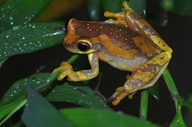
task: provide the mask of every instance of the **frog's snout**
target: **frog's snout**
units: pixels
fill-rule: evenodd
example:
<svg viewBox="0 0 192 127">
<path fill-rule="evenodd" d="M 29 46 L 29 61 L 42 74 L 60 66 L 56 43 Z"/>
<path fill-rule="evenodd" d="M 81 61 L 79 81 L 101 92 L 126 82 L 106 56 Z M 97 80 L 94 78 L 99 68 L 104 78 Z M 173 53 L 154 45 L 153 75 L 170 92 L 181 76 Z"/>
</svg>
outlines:
<svg viewBox="0 0 192 127">
<path fill-rule="evenodd" d="M 64 43 L 64 47 L 70 47 L 70 43 Z"/>
<path fill-rule="evenodd" d="M 68 41 L 68 43 L 64 43 L 64 47 L 66 48 L 70 48 L 75 49 L 77 48 L 76 43 L 72 42 L 69 43 Z"/>
<path fill-rule="evenodd" d="M 65 48 L 71 52 L 78 53 L 76 52 L 80 52 L 79 51 L 75 42 L 71 42 L 69 43 L 65 43 L 63 44 Z"/>
</svg>

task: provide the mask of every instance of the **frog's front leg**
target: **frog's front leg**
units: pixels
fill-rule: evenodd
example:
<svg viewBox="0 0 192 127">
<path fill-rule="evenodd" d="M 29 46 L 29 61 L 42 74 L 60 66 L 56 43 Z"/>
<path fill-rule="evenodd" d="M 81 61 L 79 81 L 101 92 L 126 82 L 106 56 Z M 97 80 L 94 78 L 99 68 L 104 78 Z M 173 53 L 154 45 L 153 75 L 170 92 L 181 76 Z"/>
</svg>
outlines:
<svg viewBox="0 0 192 127">
<path fill-rule="evenodd" d="M 90 70 L 85 70 L 77 71 L 75 72 L 70 64 L 66 62 L 62 62 L 60 67 L 56 68 L 53 72 L 53 73 L 57 71 L 61 71 L 61 73 L 57 78 L 58 80 L 62 80 L 63 78 L 68 77 L 66 78 L 70 81 L 83 81 L 91 79 L 97 76 L 99 72 L 99 69 L 98 58 L 94 53 L 90 53 L 89 55 L 88 53 L 89 64 L 90 62 L 91 68 Z"/>
<path fill-rule="evenodd" d="M 116 96 L 117 98 L 116 100 L 112 102 L 114 104 L 112 105 L 117 105 L 123 98 L 127 96 L 131 99 L 132 99 L 132 97 L 138 90 L 147 88 L 153 86 L 157 80 L 161 75 L 164 70 L 168 64 L 171 57 L 171 53 L 167 51 L 168 52 L 163 52 L 150 60 L 141 66 L 136 70 L 135 70 L 125 83 L 123 87 L 121 87 L 117 88 L 115 93 L 111 96 Z"/>
<path fill-rule="evenodd" d="M 126 19 L 127 17 L 126 16 L 132 13 L 134 13 L 138 16 L 140 16 L 136 14 L 128 5 L 126 1 L 125 0 L 122 4 L 124 9 L 123 10 L 123 11 L 118 13 L 108 12 L 109 11 L 104 12 L 104 16 L 107 17 L 112 17 L 116 18 L 113 23 L 117 24 L 121 24 L 129 27 L 129 22 L 128 24 Z M 134 22 L 136 17 L 131 17 L 133 18 L 132 21 L 133 22 Z"/>
</svg>

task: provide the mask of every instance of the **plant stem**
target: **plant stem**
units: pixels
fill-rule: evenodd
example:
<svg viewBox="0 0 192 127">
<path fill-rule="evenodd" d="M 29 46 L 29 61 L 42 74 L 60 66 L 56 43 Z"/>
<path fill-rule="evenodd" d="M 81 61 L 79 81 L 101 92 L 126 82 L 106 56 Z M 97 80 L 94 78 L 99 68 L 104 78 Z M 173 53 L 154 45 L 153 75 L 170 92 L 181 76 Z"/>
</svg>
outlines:
<svg viewBox="0 0 192 127">
<path fill-rule="evenodd" d="M 73 55 L 66 61 L 71 64 L 72 63 L 77 59 L 79 55 L 77 54 Z"/>
<path fill-rule="evenodd" d="M 169 74 L 169 69 L 168 71 L 167 67 L 163 73 L 163 76 L 167 85 L 168 88 L 172 96 L 175 103 L 176 113 L 177 118 L 176 116 L 175 118 L 172 122 L 171 124 L 175 125 L 173 124 L 176 123 L 180 126 L 185 127 L 186 127 L 186 126 L 183 119 L 181 111 L 182 105 L 184 100 L 179 94 L 175 84 L 170 73 Z M 171 125 L 169 126 L 173 127 Z"/>
<path fill-rule="evenodd" d="M 0 122 L 0 126 L 6 121 L 16 112 L 27 103 L 27 99 L 25 99 L 21 101 L 9 114 Z"/>
<path fill-rule="evenodd" d="M 178 91 L 174 82 L 170 73 L 169 72 L 168 68 L 167 67 L 163 73 L 163 76 L 167 85 L 168 88 L 172 95 L 175 96 L 179 95 Z"/>
<path fill-rule="evenodd" d="M 179 95 L 178 91 L 174 82 L 170 73 L 168 69 L 166 68 L 164 72 L 163 71 L 163 76 L 167 85 L 168 88 L 172 96 L 175 103 L 175 106 L 177 110 L 178 105 L 178 101 L 176 97 Z"/>
<path fill-rule="evenodd" d="M 176 112 L 177 110 L 177 116 L 179 116 L 178 119 L 180 123 L 180 125 L 178 126 L 182 127 L 186 127 L 185 122 L 184 122 L 181 110 L 182 106 L 178 105 L 180 106 L 177 106 Z"/>
<path fill-rule="evenodd" d="M 143 90 L 141 93 L 141 100 L 140 113 L 140 118 L 146 120 L 147 119 L 148 105 L 148 91 L 147 90 Z"/>
</svg>

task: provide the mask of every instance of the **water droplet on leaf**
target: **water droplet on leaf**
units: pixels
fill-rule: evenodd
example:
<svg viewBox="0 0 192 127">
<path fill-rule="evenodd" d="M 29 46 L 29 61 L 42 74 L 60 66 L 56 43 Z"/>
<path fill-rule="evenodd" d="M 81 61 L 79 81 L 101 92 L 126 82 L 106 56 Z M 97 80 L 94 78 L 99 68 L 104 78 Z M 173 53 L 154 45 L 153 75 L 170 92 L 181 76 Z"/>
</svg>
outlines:
<svg viewBox="0 0 192 127">
<path fill-rule="evenodd" d="M 6 35 L 6 38 L 9 38 L 10 36 L 11 35 Z"/>
<path fill-rule="evenodd" d="M 21 26 L 15 26 L 11 29 L 14 31 L 15 31 L 19 30 Z"/>
<path fill-rule="evenodd" d="M 36 28 L 37 27 L 33 25 L 32 28 Z"/>
<path fill-rule="evenodd" d="M 39 84 L 41 84 L 41 81 L 36 81 L 37 86 Z"/>
</svg>

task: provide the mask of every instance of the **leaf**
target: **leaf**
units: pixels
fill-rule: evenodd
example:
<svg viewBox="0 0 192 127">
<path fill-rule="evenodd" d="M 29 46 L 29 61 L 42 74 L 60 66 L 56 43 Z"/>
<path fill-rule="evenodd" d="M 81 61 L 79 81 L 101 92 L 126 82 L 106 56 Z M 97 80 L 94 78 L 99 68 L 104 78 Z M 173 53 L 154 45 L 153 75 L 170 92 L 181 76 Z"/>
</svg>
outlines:
<svg viewBox="0 0 192 127">
<path fill-rule="evenodd" d="M 6 58 L 0 61 L 0 68 L 3 64 L 6 60 L 7 60 Z"/>
<path fill-rule="evenodd" d="M 181 116 L 177 114 L 174 118 L 172 122 L 169 126 L 170 127 L 186 127 L 186 124 L 185 126 L 183 119 L 181 122 L 180 119 Z"/>
<path fill-rule="evenodd" d="M 159 82 L 158 81 L 154 84 L 155 85 L 149 88 L 147 88 L 147 90 L 155 99 L 159 100 Z"/>
<path fill-rule="evenodd" d="M 106 11 L 114 12 L 118 13 L 116 12 L 121 12 L 122 10 L 122 3 L 123 1 L 127 1 L 130 8 L 131 8 L 138 14 L 144 17 L 145 17 L 145 15 L 143 10 L 145 10 L 146 4 L 147 3 L 143 0 L 113 0 L 113 2 L 110 1 L 112 0 L 102 0 L 105 12 Z"/>
<path fill-rule="evenodd" d="M 82 82 L 78 82 L 76 83 L 72 82 L 68 82 L 61 85 L 59 85 L 55 86 L 53 90 L 47 95 L 47 99 L 51 101 L 62 101 L 74 103 L 81 106 L 93 108 L 106 109 L 111 110 L 106 104 L 106 103 L 101 100 L 91 89 Z M 25 88 L 27 84 L 39 90 L 40 92 L 45 91 L 46 91 L 47 87 L 49 87 L 51 82 L 55 80 L 57 76 L 56 75 L 54 76 L 49 73 L 36 73 L 38 74 L 34 74 L 26 78 L 19 80 L 13 84 L 5 94 L 2 99 L 2 104 L 6 104 L 14 101 L 17 100 L 21 97 L 25 96 L 26 93 Z M 45 86 L 44 84 L 49 84 Z M 60 82 L 55 82 L 58 83 Z"/>
<path fill-rule="evenodd" d="M 34 74 L 26 78 L 16 81 L 9 89 L 5 94 L 2 99 L 2 104 L 6 104 L 11 102 L 16 99 L 17 99 L 22 96 L 26 94 L 25 88 L 27 84 L 33 86 L 34 88 L 43 84 L 47 82 L 48 79 L 51 74 L 49 73 L 36 73 L 38 74 Z"/>
<path fill-rule="evenodd" d="M 55 45 L 61 42 L 63 37 L 64 37 L 64 31 L 63 26 L 64 28 L 64 23 L 62 22 L 35 22 L 37 23 L 32 23 L 24 25 L 16 26 L 13 27 L 13 28 L 6 31 L 2 33 L 0 33 L 0 43 L 1 41 L 0 50 L 0 60 L 4 59 L 10 56 L 23 53 L 28 53 L 32 52 L 45 48 Z"/>
<path fill-rule="evenodd" d="M 24 112 L 21 117 L 23 121 L 26 125 L 26 126 L 31 127 L 73 127 L 73 124 L 71 123 L 63 117 L 61 113 L 59 112 L 49 103 L 33 89 L 32 88 L 31 86 L 27 85 L 26 89 L 27 93 L 28 104 L 25 106 L 24 111 Z"/>
<path fill-rule="evenodd" d="M 0 101 L 0 120 L 3 118 L 12 111 L 14 110 L 14 108 L 18 106 L 21 102 L 22 100 L 23 102 L 23 98 L 21 99 L 20 99 L 11 103 L 4 105 L 3 106 L 1 101 L 3 100 Z M 0 123 L 0 127 L 1 125 L 2 120 Z"/>
<path fill-rule="evenodd" d="M 146 1 L 144 0 L 129 0 L 128 4 L 130 7 L 132 9 L 139 15 L 143 17 L 146 17 L 146 12 L 145 14 L 146 10 L 145 12 L 146 8 Z"/>
<path fill-rule="evenodd" d="M 68 121 L 70 121 L 75 125 L 79 127 L 127 127 L 125 126 L 134 127 L 161 127 L 157 125 L 151 123 L 134 117 L 126 115 L 113 112 L 104 110 L 93 109 L 79 108 L 74 108 L 72 109 L 67 109 L 61 110 L 61 112 L 65 117 Z"/>
<path fill-rule="evenodd" d="M 169 126 L 170 127 L 186 127 L 186 125 L 183 119 L 181 112 L 181 106 L 178 106 L 177 109 L 177 113 Z"/>
<path fill-rule="evenodd" d="M 174 0 L 173 10 L 176 14 L 177 13 L 181 15 L 192 16 L 192 7 L 191 4 L 192 6 L 192 1 L 190 0 L 181 0 L 183 1 L 179 0 Z"/>
<path fill-rule="evenodd" d="M 189 111 L 191 116 L 192 116 L 192 94 L 189 94 L 186 98 L 185 96 L 184 103 L 183 104 L 187 107 Z"/>
<path fill-rule="evenodd" d="M 103 16 L 104 11 L 102 5 L 102 1 L 100 0 L 88 0 L 87 6 L 89 15 L 91 19 L 91 20 L 96 21 L 100 21 L 104 20 L 104 14 Z"/>
<path fill-rule="evenodd" d="M 0 110 L 0 119 L 1 119 L 5 116 L 6 116 L 0 123 L 0 125 L 4 123 L 8 118 L 22 107 L 23 107 L 24 104 L 26 104 L 26 90 L 21 89 L 20 92 L 18 89 L 19 88 L 15 89 L 16 90 L 18 90 L 18 91 L 13 91 L 13 93 L 17 93 L 19 94 L 14 97 L 12 95 L 11 98 L 9 101 L 14 100 L 13 102 L 7 104 L 3 104 L 2 101 L 6 101 L 5 102 L 7 101 L 3 99 L 1 99 Z M 56 72 L 54 73 L 49 76 L 48 73 L 44 74 L 34 74 L 33 76 L 37 75 L 37 77 L 33 77 L 33 82 L 37 82 L 36 83 L 31 85 L 34 85 L 36 90 L 38 91 L 42 91 L 46 90 L 47 87 L 50 86 L 50 85 L 57 77 L 60 73 Z M 25 82 L 28 82 L 26 80 L 25 78 Z M 4 96 L 5 98 L 6 99 L 6 95 Z M 27 84 L 25 86 L 29 84 L 25 83 Z M 39 79 L 42 78 L 41 80 Z M 30 79 L 29 82 L 31 81 Z M 21 86 L 16 86 L 19 87 Z M 22 88 L 22 86 L 20 87 Z M 14 90 L 14 89 L 11 89 L 13 90 Z M 11 90 L 10 92 L 12 92 Z M 46 80 L 43 80 L 44 79 Z"/>
<path fill-rule="evenodd" d="M 157 1 L 162 7 L 162 8 L 166 9 L 164 10 L 172 11 L 178 14 L 188 16 L 192 16 L 192 8 L 191 4 L 192 6 L 192 1 L 190 0 L 154 0 Z"/>
<path fill-rule="evenodd" d="M 110 0 L 102 0 L 104 10 L 107 11 L 117 13 L 122 11 L 122 2 L 125 0 L 113 0 L 113 2 Z"/>
<path fill-rule="evenodd" d="M 17 121 L 16 123 L 12 123 L 12 126 L 10 127 L 25 127 L 25 126 L 22 120 Z"/>
<path fill-rule="evenodd" d="M 46 8 L 52 1 L 53 0 L 16 0 L 18 1 L 12 0 L 5 0 L 0 6 L 0 32 L 4 31 L 8 29 L 9 29 L 14 26 L 17 25 L 25 24 L 35 19 L 39 14 L 43 12 Z"/>
<path fill-rule="evenodd" d="M 100 109 L 106 109 L 111 110 L 102 99 L 98 96 L 87 86 L 82 82 L 76 82 L 78 83 L 72 82 L 67 82 L 62 85 L 58 85 L 54 87 L 54 89 L 50 92 L 49 93 L 46 98 L 51 101 L 63 101 L 72 103 L 85 107 Z"/>
</svg>

